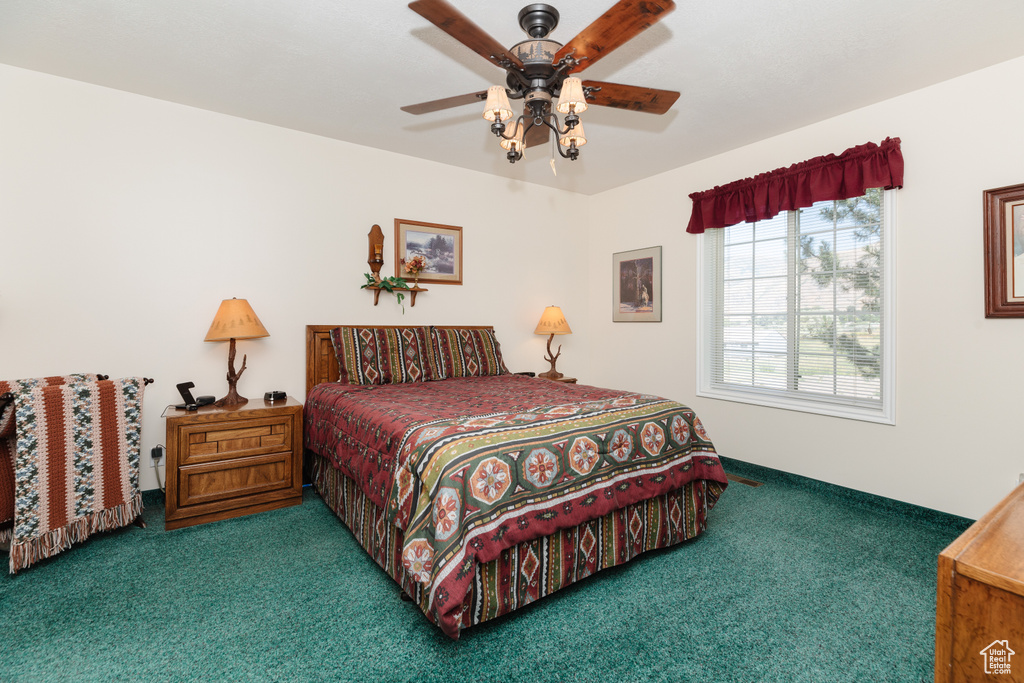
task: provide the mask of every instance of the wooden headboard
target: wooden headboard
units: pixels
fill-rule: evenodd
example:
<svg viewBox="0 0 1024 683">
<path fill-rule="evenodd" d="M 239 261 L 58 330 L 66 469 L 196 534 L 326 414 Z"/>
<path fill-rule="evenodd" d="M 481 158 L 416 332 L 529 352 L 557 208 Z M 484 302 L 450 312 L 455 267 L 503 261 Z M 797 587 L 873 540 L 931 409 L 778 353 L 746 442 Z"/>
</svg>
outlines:
<svg viewBox="0 0 1024 683">
<path fill-rule="evenodd" d="M 330 335 L 331 330 L 340 325 L 306 325 L 306 394 L 318 384 L 326 382 L 338 382 L 340 372 Z M 493 326 L 458 325 L 460 326 L 436 326 L 442 329 L 458 328 L 463 329 L 488 329 L 493 330 Z M 424 326 L 371 326 L 364 327 L 391 327 L 401 329 Z"/>
<path fill-rule="evenodd" d="M 338 382 L 340 372 L 330 336 L 330 331 L 339 325 L 306 325 L 306 394 L 318 384 L 326 382 Z"/>
</svg>

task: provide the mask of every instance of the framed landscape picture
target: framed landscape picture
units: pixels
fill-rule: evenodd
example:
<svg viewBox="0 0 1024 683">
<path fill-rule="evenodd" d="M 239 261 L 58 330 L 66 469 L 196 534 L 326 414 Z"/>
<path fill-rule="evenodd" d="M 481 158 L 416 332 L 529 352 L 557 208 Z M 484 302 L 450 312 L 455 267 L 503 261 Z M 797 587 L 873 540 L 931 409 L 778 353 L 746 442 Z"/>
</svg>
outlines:
<svg viewBox="0 0 1024 683">
<path fill-rule="evenodd" d="M 613 313 L 612 318 L 614 322 L 661 322 L 662 316 L 661 259 L 661 246 L 647 248 L 613 254 Z"/>
<path fill-rule="evenodd" d="M 400 219 L 395 219 L 395 254 L 396 276 L 411 279 L 411 275 L 405 271 L 403 263 L 416 255 L 423 256 L 426 261 L 426 267 L 419 276 L 419 283 L 455 284 L 462 285 L 462 228 L 458 227 Z"/>
<path fill-rule="evenodd" d="M 986 317 L 992 318 L 1009 317 L 1024 317 L 1024 184 L 984 191 Z"/>
</svg>

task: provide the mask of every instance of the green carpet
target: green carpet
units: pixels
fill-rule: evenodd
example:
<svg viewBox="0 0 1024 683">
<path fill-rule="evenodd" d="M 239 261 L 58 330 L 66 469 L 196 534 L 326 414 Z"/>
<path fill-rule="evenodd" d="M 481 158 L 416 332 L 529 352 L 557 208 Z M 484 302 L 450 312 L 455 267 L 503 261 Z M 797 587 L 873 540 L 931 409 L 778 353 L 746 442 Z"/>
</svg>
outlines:
<svg viewBox="0 0 1024 683">
<path fill-rule="evenodd" d="M 314 493 L 308 489 L 302 506 L 165 533 L 160 499 L 147 494 L 147 530 L 132 527 L 102 535 L 16 576 L 0 575 L 0 680 L 7 681 L 418 681 L 815 681 L 932 681 L 936 557 L 970 522 L 726 459 L 726 470 L 766 483 L 757 489 L 733 482 L 711 514 L 708 532 L 691 543 L 642 556 L 630 564 L 601 573 L 515 613 L 471 629 L 457 642 L 449 640 L 411 604 L 400 600 L 397 586 L 379 569 Z"/>
</svg>

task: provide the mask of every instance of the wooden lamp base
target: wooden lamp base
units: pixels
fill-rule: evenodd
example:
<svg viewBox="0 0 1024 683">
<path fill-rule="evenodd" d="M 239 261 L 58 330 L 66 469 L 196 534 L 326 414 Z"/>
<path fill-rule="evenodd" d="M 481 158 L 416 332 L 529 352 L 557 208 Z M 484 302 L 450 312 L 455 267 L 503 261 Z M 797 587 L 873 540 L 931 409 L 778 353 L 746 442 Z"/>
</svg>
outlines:
<svg viewBox="0 0 1024 683">
<path fill-rule="evenodd" d="M 232 408 L 247 404 L 248 399 L 237 394 L 237 392 L 234 384 L 231 384 L 227 395 L 215 402 L 213 405 L 223 408 Z"/>
<path fill-rule="evenodd" d="M 221 408 L 231 408 L 243 405 L 247 403 L 248 399 L 239 395 L 236 389 L 237 382 L 246 368 L 247 355 L 243 355 L 243 363 L 239 371 L 236 373 L 234 367 L 234 361 L 236 353 L 236 339 L 231 337 L 230 341 L 228 361 L 228 370 L 227 377 L 229 388 L 227 395 L 212 404 Z"/>
<path fill-rule="evenodd" d="M 547 371 L 539 374 L 538 377 L 553 380 L 558 379 L 564 376 L 563 373 L 557 372 L 556 365 L 557 358 L 560 356 L 561 346 L 560 344 L 556 353 L 552 354 L 551 343 L 555 334 L 551 333 L 547 342 L 547 355 L 543 358 L 550 363 L 550 369 Z"/>
</svg>

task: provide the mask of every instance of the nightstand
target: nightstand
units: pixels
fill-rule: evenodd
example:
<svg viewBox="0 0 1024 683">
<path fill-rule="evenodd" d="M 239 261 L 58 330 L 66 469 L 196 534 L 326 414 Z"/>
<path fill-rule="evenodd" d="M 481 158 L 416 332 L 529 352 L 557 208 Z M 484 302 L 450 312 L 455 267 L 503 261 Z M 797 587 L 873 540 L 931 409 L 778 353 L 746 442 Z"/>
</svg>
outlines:
<svg viewBox="0 0 1024 683">
<path fill-rule="evenodd" d="M 162 415 L 167 419 L 166 500 L 165 528 L 169 530 L 300 504 L 302 499 L 302 404 L 289 396 L 285 401 L 268 402 L 261 399 L 250 400 L 246 405 L 228 409 L 206 406 L 191 412 L 169 406 Z"/>
</svg>

